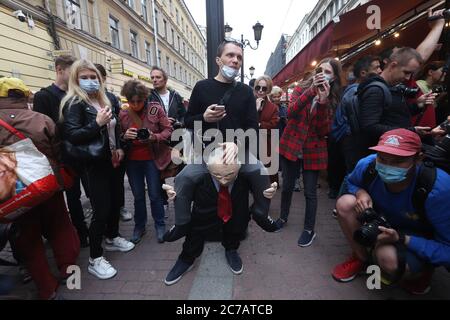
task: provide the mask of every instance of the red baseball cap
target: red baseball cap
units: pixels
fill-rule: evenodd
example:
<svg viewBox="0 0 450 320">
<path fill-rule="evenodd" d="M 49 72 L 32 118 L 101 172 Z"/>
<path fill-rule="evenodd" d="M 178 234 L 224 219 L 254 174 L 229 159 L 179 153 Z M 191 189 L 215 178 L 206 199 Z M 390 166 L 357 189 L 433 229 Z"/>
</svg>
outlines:
<svg viewBox="0 0 450 320">
<path fill-rule="evenodd" d="M 368 149 L 372 150 L 398 156 L 409 157 L 421 152 L 422 147 L 422 143 L 419 135 L 409 130 L 405 129 L 396 129 L 387 132 L 381 136 L 377 146 Z"/>
</svg>

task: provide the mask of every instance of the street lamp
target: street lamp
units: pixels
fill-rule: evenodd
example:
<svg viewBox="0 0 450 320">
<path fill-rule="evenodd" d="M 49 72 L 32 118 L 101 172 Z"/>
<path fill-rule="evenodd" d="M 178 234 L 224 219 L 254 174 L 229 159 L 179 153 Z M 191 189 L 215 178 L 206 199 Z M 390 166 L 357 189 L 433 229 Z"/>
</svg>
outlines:
<svg viewBox="0 0 450 320">
<path fill-rule="evenodd" d="M 251 66 L 249 69 L 249 71 L 251 78 L 253 78 L 255 71 L 255 67 Z"/>
<path fill-rule="evenodd" d="M 240 43 L 242 44 L 243 54 L 244 52 L 244 48 L 249 47 L 253 50 L 257 50 L 259 46 L 259 41 L 261 40 L 262 32 L 262 31 L 264 27 L 261 23 L 257 22 L 253 27 L 254 33 L 254 38 L 256 42 L 256 47 L 252 46 L 249 40 L 245 39 L 242 33 Z M 231 31 L 233 30 L 227 23 L 224 27 L 226 36 L 225 35 L 226 39 L 230 37 L 231 35 Z M 244 83 L 244 76 L 245 78 L 244 69 L 244 57 L 243 57 L 241 69 L 241 82 Z"/>
<path fill-rule="evenodd" d="M 225 38 L 226 40 L 230 38 L 231 36 L 231 35 L 233 28 L 228 25 L 228 23 L 224 26 Z"/>
</svg>

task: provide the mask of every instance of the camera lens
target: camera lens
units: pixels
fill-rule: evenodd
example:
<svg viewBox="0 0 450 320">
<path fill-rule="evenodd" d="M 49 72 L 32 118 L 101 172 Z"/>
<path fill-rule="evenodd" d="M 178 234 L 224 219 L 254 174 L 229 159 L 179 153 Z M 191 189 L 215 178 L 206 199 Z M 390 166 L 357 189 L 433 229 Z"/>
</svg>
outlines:
<svg viewBox="0 0 450 320">
<path fill-rule="evenodd" d="M 150 131 L 149 133 L 148 129 L 142 128 L 144 129 L 139 129 L 137 133 L 137 139 L 140 140 L 145 140 L 149 139 L 150 135 Z"/>
<path fill-rule="evenodd" d="M 378 235 L 382 232 L 377 228 L 381 225 L 377 221 L 373 223 L 369 223 L 363 226 L 359 229 L 354 232 L 354 240 L 358 243 L 366 247 L 370 247 L 373 246 L 376 242 Z"/>
</svg>

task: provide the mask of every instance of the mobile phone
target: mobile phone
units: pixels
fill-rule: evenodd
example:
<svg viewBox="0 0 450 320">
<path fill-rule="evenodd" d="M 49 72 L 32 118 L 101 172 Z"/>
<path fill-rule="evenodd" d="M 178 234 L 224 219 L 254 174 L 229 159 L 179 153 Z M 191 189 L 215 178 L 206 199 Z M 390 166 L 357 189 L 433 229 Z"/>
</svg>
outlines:
<svg viewBox="0 0 450 320">
<path fill-rule="evenodd" d="M 323 73 L 323 68 L 321 67 L 317 67 L 315 71 L 315 73 L 316 75 L 322 73 Z M 325 89 L 323 85 L 320 85 L 318 86 L 319 90 L 323 91 Z"/>
<path fill-rule="evenodd" d="M 223 111 L 225 110 L 225 106 L 223 105 L 218 105 L 214 107 L 214 111 Z"/>
</svg>

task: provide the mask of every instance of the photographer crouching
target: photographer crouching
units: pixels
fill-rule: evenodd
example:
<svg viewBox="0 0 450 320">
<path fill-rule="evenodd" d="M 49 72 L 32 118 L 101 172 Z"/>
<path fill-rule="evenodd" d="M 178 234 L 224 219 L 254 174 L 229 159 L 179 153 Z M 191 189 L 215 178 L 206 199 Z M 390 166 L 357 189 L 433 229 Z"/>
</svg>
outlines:
<svg viewBox="0 0 450 320">
<path fill-rule="evenodd" d="M 332 273 L 333 278 L 340 282 L 348 282 L 352 280 L 370 264 L 377 264 L 382 269 L 382 283 L 393 284 L 400 280 L 400 285 L 411 294 L 426 294 L 430 289 L 430 283 L 434 268 L 438 266 L 450 267 L 450 181 L 450 177 L 445 171 L 435 167 L 427 161 L 422 162 L 423 157 L 420 137 L 414 132 L 404 129 L 396 129 L 383 134 L 377 146 L 370 148 L 378 153 L 368 156 L 360 161 L 348 180 L 350 194 L 342 196 L 337 202 L 338 219 L 342 230 L 350 244 L 353 251 L 352 256 L 345 262 L 336 266 Z M 441 148 L 441 152 L 446 152 L 446 158 L 449 159 L 450 150 L 445 150 L 447 144 L 443 141 L 435 148 Z"/>
</svg>

